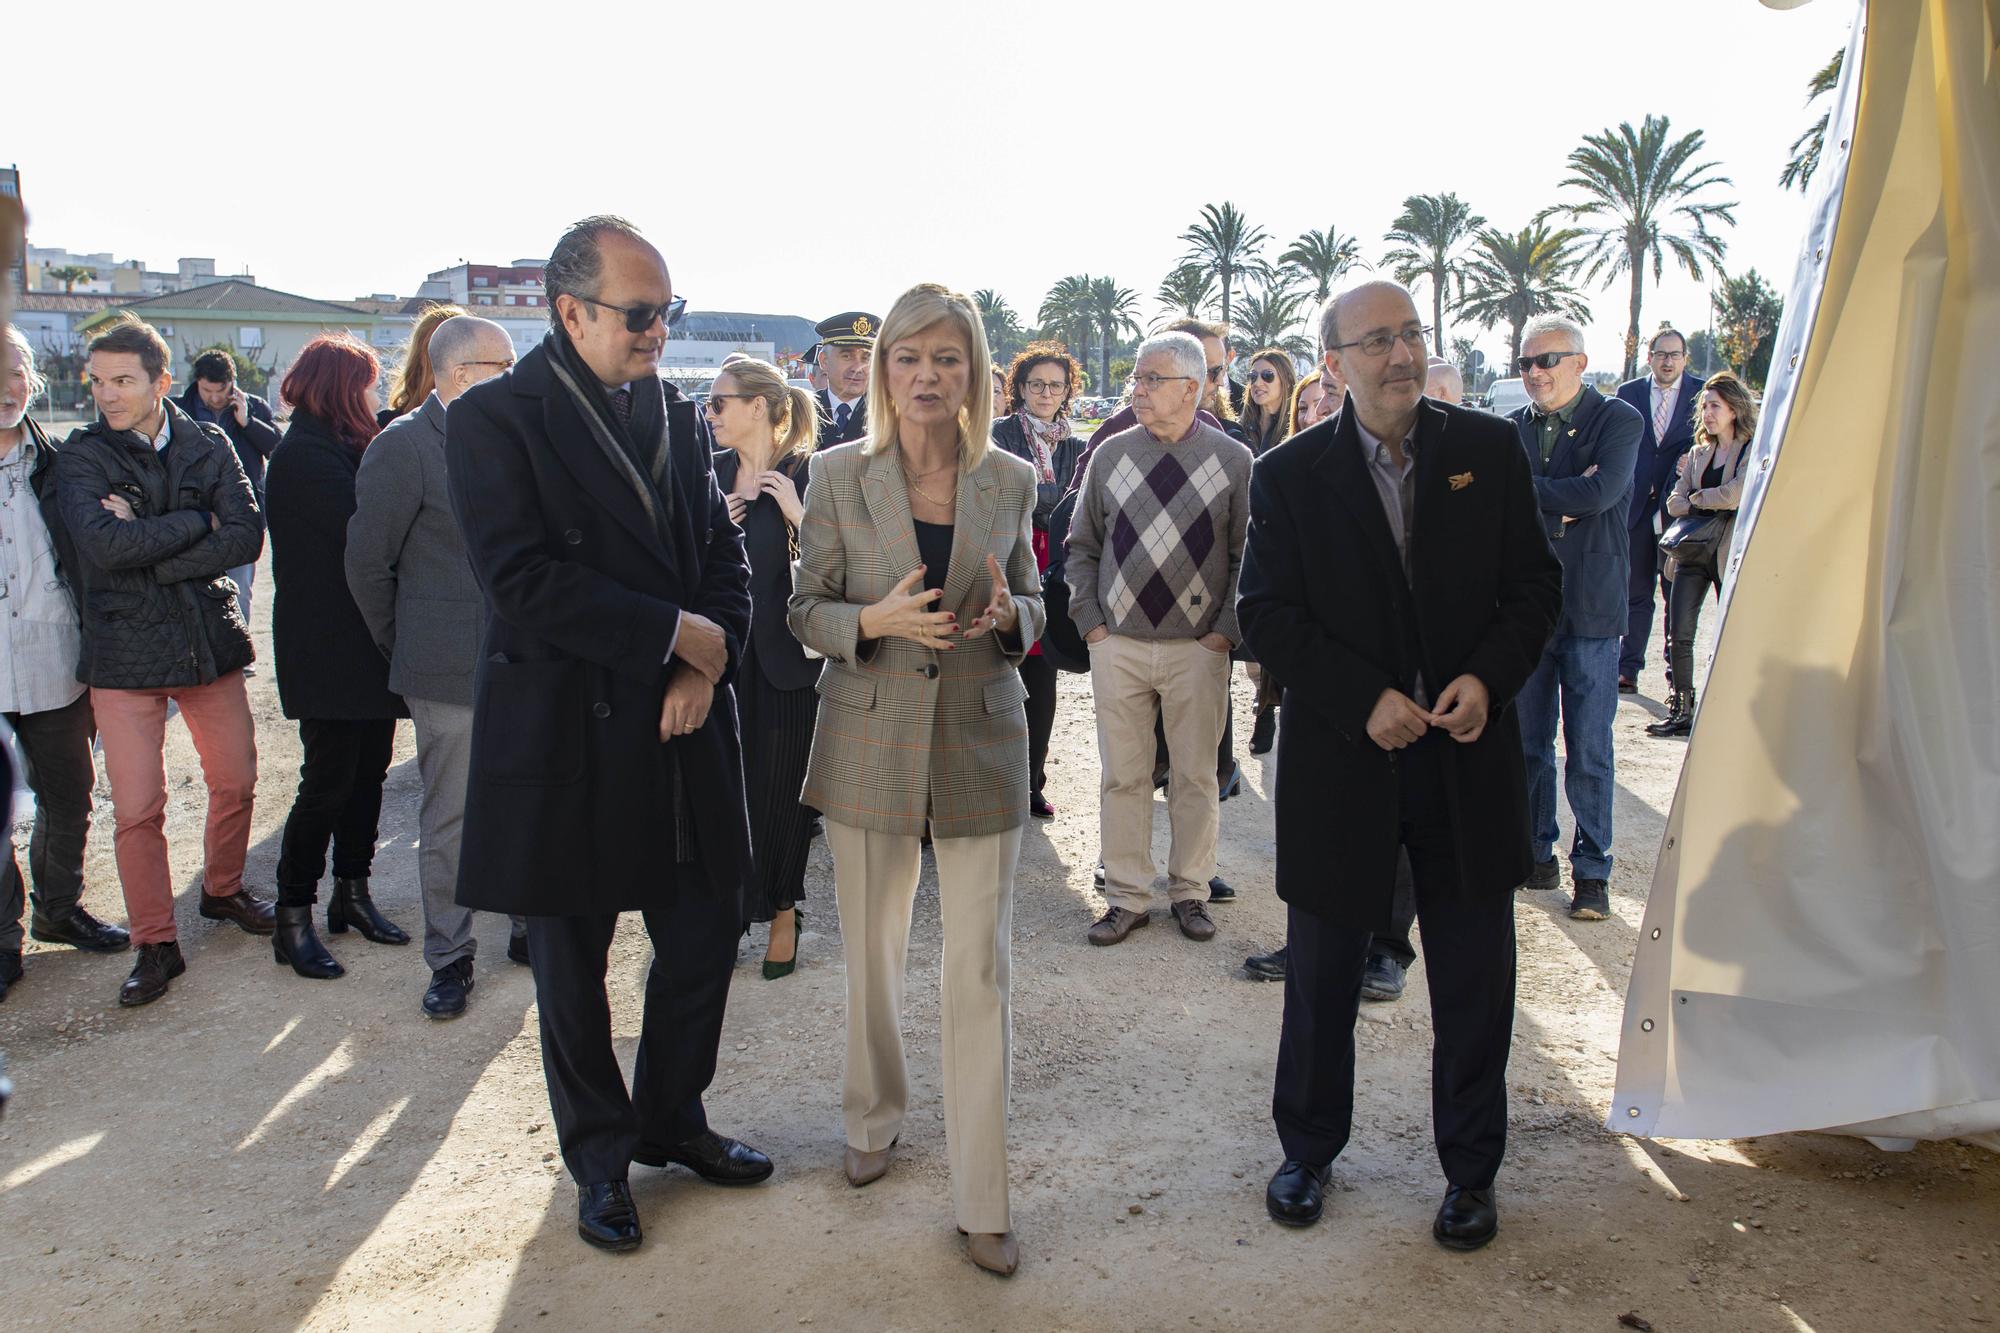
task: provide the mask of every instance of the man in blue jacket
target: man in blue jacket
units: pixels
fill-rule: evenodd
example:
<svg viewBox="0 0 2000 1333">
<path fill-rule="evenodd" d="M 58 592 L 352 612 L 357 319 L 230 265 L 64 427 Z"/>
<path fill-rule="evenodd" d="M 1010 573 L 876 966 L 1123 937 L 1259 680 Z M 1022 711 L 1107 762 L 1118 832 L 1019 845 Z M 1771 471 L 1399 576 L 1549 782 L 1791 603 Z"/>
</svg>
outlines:
<svg viewBox="0 0 2000 1333">
<path fill-rule="evenodd" d="M 1557 888 L 1554 742 L 1559 710 L 1567 749 L 1563 785 L 1577 827 L 1571 854 L 1573 893 L 1569 915 L 1580 920 L 1603 920 L 1609 915 L 1608 882 L 1612 865 L 1613 739 L 1620 640 L 1626 629 L 1630 559 L 1627 517 L 1642 423 L 1635 409 L 1583 385 L 1588 363 L 1581 326 L 1564 316 L 1542 315 L 1528 321 L 1517 366 L 1531 403 L 1511 415 L 1528 456 L 1542 521 L 1563 569 L 1563 609 L 1553 637 L 1517 700 L 1527 774 L 1531 846 L 1535 859 L 1527 888 Z"/>
<path fill-rule="evenodd" d="M 1676 478 L 1676 467 L 1693 442 L 1693 407 L 1705 381 L 1687 372 L 1687 340 L 1678 330 L 1663 326 L 1651 339 L 1648 351 L 1649 373 L 1620 385 L 1616 396 L 1640 412 L 1643 428 L 1628 514 L 1631 561 L 1627 626 L 1619 663 L 1619 691 L 1635 692 L 1652 626 L 1656 595 L 1663 603 L 1668 589 L 1660 576 L 1662 562 L 1657 543 L 1665 521 L 1664 506 Z"/>
</svg>

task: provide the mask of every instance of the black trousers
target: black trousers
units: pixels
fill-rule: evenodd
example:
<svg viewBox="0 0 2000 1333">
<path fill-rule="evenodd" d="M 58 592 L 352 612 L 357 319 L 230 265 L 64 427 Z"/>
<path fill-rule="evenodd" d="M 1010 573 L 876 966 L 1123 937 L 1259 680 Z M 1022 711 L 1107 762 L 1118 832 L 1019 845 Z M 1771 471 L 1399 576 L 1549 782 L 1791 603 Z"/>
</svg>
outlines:
<svg viewBox="0 0 2000 1333">
<path fill-rule="evenodd" d="M 609 948 L 619 915 L 527 916 L 528 941 L 537 994 L 544 1070 L 565 1167 L 579 1185 L 627 1179 L 632 1153 L 642 1142 L 663 1147 L 686 1141 L 708 1128 L 701 1097 L 713 1079 L 740 923 L 735 896 L 708 891 L 697 868 L 683 866 L 679 873 L 700 885 L 674 891 L 670 901 L 642 915 L 655 952 L 645 982 L 645 1008 L 629 1094 L 614 1049 L 605 980 Z"/>
<path fill-rule="evenodd" d="M 1484 1189 L 1492 1184 L 1504 1154 L 1507 1116 L 1505 1078 L 1514 1012 L 1515 956 L 1512 894 L 1501 891 L 1472 896 L 1459 889 L 1454 841 L 1444 803 L 1439 747 L 1452 743 L 1435 732 L 1398 754 L 1401 800 L 1400 834 L 1410 862 L 1424 950 L 1435 1035 L 1432 1066 L 1434 1135 L 1444 1174 L 1450 1185 Z M 1289 953 L 1272 1114 L 1287 1158 L 1318 1165 L 1332 1162 L 1350 1141 L 1355 1067 L 1354 1031 L 1363 972 L 1374 931 L 1336 924 L 1295 907 L 1289 913 Z"/>
<path fill-rule="evenodd" d="M 1693 656 L 1702 604 L 1712 590 L 1719 595 L 1720 576 L 1715 560 L 1688 564 L 1678 563 L 1668 599 L 1667 641 L 1669 662 L 1674 682 L 1684 690 L 1694 685 Z"/>
<path fill-rule="evenodd" d="M 1032 654 L 1021 659 L 1019 671 L 1027 691 L 1026 710 L 1029 736 L 1030 788 L 1034 794 L 1045 790 L 1046 762 L 1057 705 L 1057 668 L 1045 655 Z"/>
<path fill-rule="evenodd" d="M 370 873 L 377 835 L 384 782 L 393 752 L 395 720 L 305 720 L 298 722 L 304 751 L 296 797 L 283 829 L 277 872 L 280 903 L 291 907 L 314 903 L 318 882 L 325 873 L 328 846 L 331 841 L 335 878 L 366 878 Z"/>
<path fill-rule="evenodd" d="M 1416 901 L 1415 888 L 1407 850 L 1398 855 L 1391 922 L 1388 930 L 1375 932 L 1371 938 L 1370 955 L 1392 958 L 1406 970 L 1415 962 L 1415 951 L 1410 941 L 1410 933 L 1416 918 Z"/>
<path fill-rule="evenodd" d="M 89 827 L 95 774 L 90 745 L 96 726 L 87 690 L 65 707 L 30 713 L 7 713 L 25 763 L 25 778 L 37 801 L 29 848 L 34 913 L 45 919 L 60 917 L 77 905 L 82 891 L 83 861 Z M 23 942 L 24 884 L 9 837 L 4 864 L 0 864 L 0 953 L 19 955 Z"/>
<path fill-rule="evenodd" d="M 1635 680 L 1644 667 L 1645 654 L 1653 623 L 1656 601 L 1665 604 L 1669 597 L 1669 582 L 1664 576 L 1664 560 L 1658 548 L 1658 539 L 1649 520 L 1629 530 L 1628 627 L 1621 644 L 1619 675 Z"/>
</svg>

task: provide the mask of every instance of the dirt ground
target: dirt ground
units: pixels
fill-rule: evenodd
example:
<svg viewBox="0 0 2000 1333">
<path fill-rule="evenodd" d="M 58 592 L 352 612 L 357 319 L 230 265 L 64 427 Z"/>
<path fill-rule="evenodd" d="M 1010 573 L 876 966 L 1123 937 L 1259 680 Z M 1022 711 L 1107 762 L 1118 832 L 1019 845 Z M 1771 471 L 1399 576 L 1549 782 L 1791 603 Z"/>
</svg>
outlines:
<svg viewBox="0 0 2000 1333">
<path fill-rule="evenodd" d="M 1116 949 L 1091 949 L 1097 765 L 1086 681 L 1066 676 L 1051 763 L 1058 820 L 1029 828 L 1017 883 L 1012 1178 L 1023 1269 L 1001 1282 L 965 1262 L 948 1207 L 937 1051 L 939 926 L 932 873 L 918 903 L 907 1008 L 915 1105 L 892 1173 L 862 1192 L 841 1176 L 842 964 L 826 853 L 815 847 L 800 971 L 774 984 L 760 978 L 761 932 L 743 944 L 709 1116 L 776 1159 L 775 1179 L 751 1190 L 719 1190 L 677 1170 L 633 1172 L 647 1243 L 626 1257 L 590 1251 L 574 1236 L 574 1191 L 555 1158 L 528 972 L 504 961 L 505 921 L 486 918 L 471 1013 L 448 1025 L 423 1018 L 420 951 L 331 938 L 347 977 L 310 983 L 273 964 L 268 944 L 195 915 L 202 790 L 184 728 L 170 728 L 170 830 L 188 972 L 157 1005 L 123 1012 L 114 997 L 129 962 L 30 944 L 27 978 L 0 1008 L 0 1039 L 18 1090 L 0 1126 L 0 1301 L 7 1329 L 515 1328 L 916 1329 L 1423 1328 L 1615 1330 L 1629 1312 L 1661 1330 L 1975 1329 L 2000 1318 L 2000 1157 L 1951 1143 L 1891 1156 L 1855 1140 L 1806 1135 L 1728 1142 L 1644 1142 L 1605 1132 L 1623 987 L 1682 747 L 1643 736 L 1663 692 L 1657 651 L 1639 697 L 1620 704 L 1614 921 L 1571 923 L 1552 893 L 1519 897 L 1520 985 L 1500 1239 L 1473 1256 L 1443 1252 L 1427 1232 L 1441 1189 L 1428 1123 L 1428 1010 L 1421 962 L 1402 1001 L 1363 1012 L 1356 1131 L 1321 1226 L 1293 1233 L 1266 1220 L 1261 1193 L 1280 1155 L 1268 1114 L 1282 988 L 1243 979 L 1243 955 L 1279 942 L 1284 914 L 1271 892 L 1271 768 L 1246 754 L 1246 794 L 1224 806 L 1221 869 L 1241 890 L 1212 943 L 1193 944 L 1163 922 Z M 267 670 L 251 683 L 263 754 L 249 881 L 268 893 L 299 751 Z M 375 882 L 378 902 L 416 933 L 416 773 L 407 725 L 388 784 Z M 620 1047 L 629 1061 L 648 951 L 635 919 L 619 932 L 610 976 Z M 86 904 L 121 921 L 107 792 L 99 785 Z M 1250 694 L 1238 673 L 1238 742 L 1247 742 Z M 268 570 L 256 590 L 259 631 L 268 629 Z"/>
</svg>

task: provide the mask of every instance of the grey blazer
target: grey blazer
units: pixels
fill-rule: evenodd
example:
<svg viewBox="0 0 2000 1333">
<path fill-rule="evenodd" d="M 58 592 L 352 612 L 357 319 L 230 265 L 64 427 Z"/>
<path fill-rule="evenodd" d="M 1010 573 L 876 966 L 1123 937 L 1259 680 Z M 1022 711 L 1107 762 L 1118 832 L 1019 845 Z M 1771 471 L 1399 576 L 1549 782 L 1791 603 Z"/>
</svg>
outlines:
<svg viewBox="0 0 2000 1333">
<path fill-rule="evenodd" d="M 449 498 L 444 444 L 446 409 L 434 392 L 420 407 L 389 424 L 365 450 L 356 480 L 357 506 L 348 528 L 345 561 L 347 583 L 373 638 L 390 663 L 388 687 L 399 695 L 471 707 L 484 605 Z"/>
<path fill-rule="evenodd" d="M 1030 465 L 994 448 L 958 484 L 952 552 L 938 609 L 953 609 L 966 625 L 987 605 L 992 591 L 984 557 L 996 557 L 1018 608 L 1017 634 L 1004 644 L 990 632 L 944 652 L 899 637 L 859 643 L 859 612 L 888 594 L 920 561 L 904 478 L 895 453 L 864 456 L 858 442 L 813 454 L 788 623 L 797 640 L 826 657 L 817 686 L 821 699 L 802 801 L 836 822 L 882 832 L 918 836 L 928 816 L 937 839 L 1004 832 L 1025 822 L 1028 801 L 1026 691 L 1016 665 L 1044 630 L 1045 614 L 1030 530 L 1037 485 Z"/>
</svg>

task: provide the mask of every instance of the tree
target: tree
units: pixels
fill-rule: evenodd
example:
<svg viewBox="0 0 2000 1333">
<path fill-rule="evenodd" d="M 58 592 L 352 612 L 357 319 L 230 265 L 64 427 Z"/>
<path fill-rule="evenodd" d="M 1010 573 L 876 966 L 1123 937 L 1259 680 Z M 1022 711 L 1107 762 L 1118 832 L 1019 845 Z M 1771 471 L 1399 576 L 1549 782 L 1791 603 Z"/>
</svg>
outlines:
<svg viewBox="0 0 2000 1333">
<path fill-rule="evenodd" d="M 1071 275 L 1060 279 L 1044 298 L 1037 313 L 1041 336 L 1062 342 L 1070 351 L 1086 353 L 1095 321 L 1090 292 L 1091 280 L 1087 275 Z"/>
<path fill-rule="evenodd" d="M 1704 379 L 1723 366 L 1713 337 L 1707 330 L 1696 330 L 1689 337 L 1688 359 L 1686 368 L 1688 372 Z"/>
<path fill-rule="evenodd" d="M 1434 339 L 1443 346 L 1449 336 L 1445 321 L 1448 283 L 1459 266 L 1459 250 L 1487 222 L 1453 193 L 1434 195 L 1413 195 L 1405 198 L 1403 208 L 1384 238 L 1395 246 L 1381 260 L 1399 282 L 1409 285 L 1427 279 L 1432 289 L 1434 313 Z"/>
<path fill-rule="evenodd" d="M 1693 198 L 1711 187 L 1731 184 L 1728 177 L 1714 174 L 1714 164 L 1692 161 L 1706 146 L 1699 129 L 1672 140 L 1668 117 L 1647 115 L 1636 133 L 1629 123 L 1589 136 L 1567 158 L 1572 174 L 1558 186 L 1579 189 L 1584 197 L 1575 203 L 1554 205 L 1539 214 L 1537 220 L 1557 215 L 1586 225 L 1586 283 L 1603 279 L 1606 288 L 1621 274 L 1630 277 L 1629 316 L 1623 376 L 1631 379 L 1636 373 L 1645 265 L 1649 257 L 1656 283 L 1663 274 L 1663 248 L 1697 281 L 1703 280 L 1703 259 L 1720 267 L 1726 243 L 1708 229 L 1712 219 L 1734 225 L 1734 202 L 1721 203 Z M 1686 224 L 1686 233 L 1669 229 L 1676 219 Z"/>
<path fill-rule="evenodd" d="M 46 276 L 62 283 L 65 294 L 73 293 L 76 282 L 96 280 L 97 275 L 95 269 L 78 265 L 66 265 L 46 270 Z"/>
<path fill-rule="evenodd" d="M 1779 179 L 1781 189 L 1795 186 L 1803 193 L 1819 164 L 1831 113 L 1830 109 L 1822 112 L 1817 121 L 1806 129 L 1791 145 L 1791 156 Z M 1837 50 L 1831 59 L 1809 79 L 1806 103 L 1809 109 L 1813 102 L 1834 90 L 1838 83 L 1844 59 L 1844 50 Z"/>
<path fill-rule="evenodd" d="M 1155 294 L 1155 300 L 1175 317 L 1199 318 L 1205 313 L 1214 296 L 1215 280 L 1212 274 L 1195 264 L 1182 264 L 1164 278 Z"/>
<path fill-rule="evenodd" d="M 1546 221 L 1539 218 L 1516 234 L 1483 227 L 1474 237 L 1471 252 L 1462 265 L 1463 293 L 1456 312 L 1490 330 L 1503 322 L 1510 327 L 1509 369 L 1520 355 L 1522 328 L 1533 315 L 1554 311 L 1583 321 L 1590 317 L 1587 304 L 1570 280 L 1583 261 L 1584 233 L 1574 229 L 1552 230 Z"/>
<path fill-rule="evenodd" d="M 1314 353 L 1315 342 L 1298 331 L 1308 312 L 1309 294 L 1299 290 L 1281 277 L 1268 282 L 1257 292 L 1246 292 L 1231 330 L 1237 348 L 1248 355 L 1269 346 L 1310 360 Z"/>
<path fill-rule="evenodd" d="M 1017 315 L 1006 300 L 991 289 L 979 289 L 972 294 L 978 308 L 989 347 L 996 365 L 1006 365 L 1023 344 L 1022 331 Z"/>
<path fill-rule="evenodd" d="M 1365 269 L 1371 267 L 1360 259 L 1358 238 L 1340 234 L 1332 224 L 1322 231 L 1309 230 L 1298 237 L 1278 258 L 1278 263 L 1292 265 L 1314 284 L 1313 299 L 1315 303 L 1325 302 L 1340 278 L 1356 266 Z"/>
<path fill-rule="evenodd" d="M 1100 384 L 1110 384 L 1110 360 L 1112 347 L 1121 333 L 1137 334 L 1138 326 L 1134 317 L 1139 296 L 1131 289 L 1120 287 L 1109 276 L 1089 279 L 1088 297 L 1089 309 L 1099 335 L 1099 363 L 1102 374 Z"/>
<path fill-rule="evenodd" d="M 1200 220 L 1183 233 L 1180 239 L 1191 245 L 1183 263 L 1194 264 L 1215 278 L 1220 287 L 1220 316 L 1225 325 L 1231 321 L 1232 294 L 1240 278 L 1267 276 L 1270 267 L 1258 253 L 1270 237 L 1261 227 L 1252 226 L 1231 202 L 1225 202 L 1220 205 L 1210 204 L 1203 207 Z"/>
<path fill-rule="evenodd" d="M 1718 350 L 1753 390 L 1762 392 L 1768 374 L 1775 336 L 1783 311 L 1783 300 L 1753 268 L 1737 278 L 1727 278 L 1712 300 L 1718 332 Z"/>
</svg>

